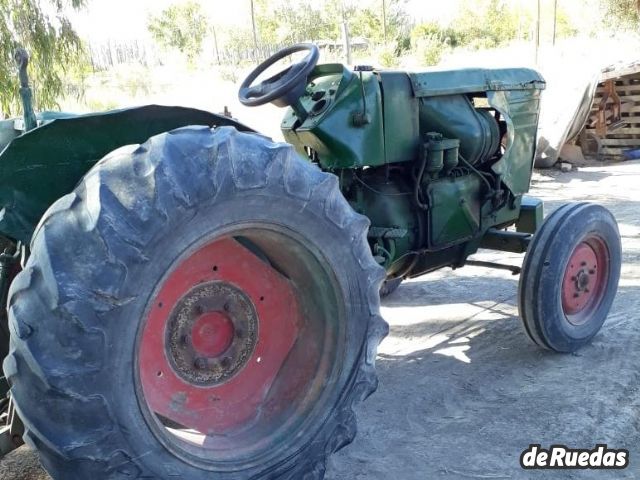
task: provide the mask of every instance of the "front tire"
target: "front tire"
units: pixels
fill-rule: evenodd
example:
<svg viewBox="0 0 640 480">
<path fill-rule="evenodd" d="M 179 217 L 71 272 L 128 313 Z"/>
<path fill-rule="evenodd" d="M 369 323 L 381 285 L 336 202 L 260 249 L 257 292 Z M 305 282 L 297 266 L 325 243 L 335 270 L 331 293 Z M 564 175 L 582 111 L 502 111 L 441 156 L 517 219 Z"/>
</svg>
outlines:
<svg viewBox="0 0 640 480">
<path fill-rule="evenodd" d="M 621 241 L 616 221 L 612 214 L 600 205 L 585 203 L 572 203 L 560 207 L 549 216 L 535 235 L 527 251 L 521 273 L 518 296 L 519 309 L 525 331 L 531 340 L 541 347 L 559 352 L 573 352 L 588 343 L 597 333 L 604 323 L 616 294 L 621 266 Z"/>
<path fill-rule="evenodd" d="M 53 204 L 37 230 L 27 266 L 12 284 L 9 302 L 12 349 L 3 367 L 12 384 L 12 394 L 26 427 L 25 440 L 39 450 L 42 463 L 56 480 L 141 478 L 238 479 L 322 479 L 327 456 L 352 441 L 356 432 L 353 405 L 373 392 L 378 384 L 374 369 L 376 347 L 388 329 L 379 314 L 378 289 L 385 273 L 373 261 L 366 239 L 368 220 L 356 214 L 342 197 L 335 177 L 298 158 L 290 146 L 228 128 L 191 127 L 156 136 L 132 151 L 118 151 L 99 162 L 74 191 Z"/>
</svg>

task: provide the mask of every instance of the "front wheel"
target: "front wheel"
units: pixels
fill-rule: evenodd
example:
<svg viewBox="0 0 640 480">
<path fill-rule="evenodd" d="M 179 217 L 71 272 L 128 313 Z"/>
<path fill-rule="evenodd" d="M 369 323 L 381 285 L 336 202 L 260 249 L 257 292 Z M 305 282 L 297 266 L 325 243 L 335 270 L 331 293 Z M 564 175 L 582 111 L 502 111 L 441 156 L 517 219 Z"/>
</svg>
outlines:
<svg viewBox="0 0 640 480">
<path fill-rule="evenodd" d="M 616 293 L 621 267 L 621 242 L 616 220 L 609 211 L 600 205 L 585 203 L 572 203 L 560 207 L 549 216 L 535 235 L 526 254 L 520 278 L 518 301 L 520 313 L 527 334 L 533 342 L 545 348 L 561 352 L 573 352 L 589 342 L 601 328 L 608 314 Z"/>
<path fill-rule="evenodd" d="M 26 427 L 26 441 L 39 450 L 42 463 L 55 479 L 275 479 L 323 478 L 326 456 L 352 441 L 356 431 L 353 405 L 374 391 L 377 384 L 374 368 L 376 349 L 387 328 L 379 314 L 378 289 L 385 273 L 373 260 L 366 239 L 368 220 L 354 212 L 339 192 L 337 179 L 296 156 L 291 147 L 228 128 L 213 129 L 191 127 L 159 135 L 131 152 L 118 151 L 97 164 L 72 194 L 60 199 L 47 213 L 34 237 L 31 259 L 11 287 L 9 308 L 13 348 L 5 364 L 17 407 Z"/>
</svg>

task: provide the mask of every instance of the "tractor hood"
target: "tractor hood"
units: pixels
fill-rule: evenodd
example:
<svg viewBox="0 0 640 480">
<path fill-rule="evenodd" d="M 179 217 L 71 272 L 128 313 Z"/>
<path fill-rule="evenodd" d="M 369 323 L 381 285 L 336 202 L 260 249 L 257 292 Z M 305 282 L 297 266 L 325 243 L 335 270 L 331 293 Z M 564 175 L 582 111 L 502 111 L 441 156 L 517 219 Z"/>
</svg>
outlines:
<svg viewBox="0 0 640 480">
<path fill-rule="evenodd" d="M 427 71 L 409 74 L 415 97 L 423 97 L 449 95 L 468 93 L 506 90 L 510 91 L 521 90 L 541 90 L 545 88 L 545 81 L 539 73 L 531 69 L 521 68 L 489 69 L 472 68 L 468 69 L 444 70 Z"/>
</svg>

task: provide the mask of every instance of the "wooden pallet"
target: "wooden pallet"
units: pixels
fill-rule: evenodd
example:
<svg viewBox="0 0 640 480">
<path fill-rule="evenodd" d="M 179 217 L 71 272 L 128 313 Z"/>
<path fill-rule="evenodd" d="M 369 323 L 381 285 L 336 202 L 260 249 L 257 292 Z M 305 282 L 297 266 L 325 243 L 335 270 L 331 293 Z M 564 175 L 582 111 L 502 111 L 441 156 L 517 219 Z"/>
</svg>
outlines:
<svg viewBox="0 0 640 480">
<path fill-rule="evenodd" d="M 597 86 L 589 117 L 580 136 L 580 143 L 585 155 L 595 156 L 602 160 L 624 160 L 623 151 L 640 148 L 640 64 L 617 71 L 607 72 L 602 77 L 603 81 Z M 595 132 L 599 106 L 605 92 L 605 82 L 609 80 L 615 82 L 615 91 L 620 98 L 621 108 L 621 121 L 617 125 L 612 126 L 612 101 L 608 100 L 605 116 L 607 120 L 607 133 L 602 137 Z"/>
</svg>

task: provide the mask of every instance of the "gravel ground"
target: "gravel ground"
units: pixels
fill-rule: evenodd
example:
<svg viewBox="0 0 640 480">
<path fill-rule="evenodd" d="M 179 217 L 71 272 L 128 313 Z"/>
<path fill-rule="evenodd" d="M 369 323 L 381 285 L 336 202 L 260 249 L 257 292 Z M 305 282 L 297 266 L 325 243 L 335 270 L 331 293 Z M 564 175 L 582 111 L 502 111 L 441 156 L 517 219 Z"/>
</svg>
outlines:
<svg viewBox="0 0 640 480">
<path fill-rule="evenodd" d="M 517 278 L 507 272 L 471 267 L 455 271 L 447 269 L 403 284 L 383 305 L 383 313 L 391 327 L 390 334 L 380 347 L 378 365 L 380 388 L 358 411 L 359 434 L 355 442 L 331 458 L 327 475 L 328 480 L 387 479 L 409 480 L 440 479 L 579 479 L 640 478 L 640 348 L 640 324 L 637 320 L 640 303 L 640 198 L 635 190 L 640 183 L 640 161 L 606 166 L 592 166 L 568 173 L 554 171 L 535 173 L 532 193 L 546 200 L 547 212 L 569 200 L 598 201 L 612 210 L 617 217 L 623 239 L 624 262 L 618 296 L 606 324 L 591 345 L 572 355 L 559 355 L 543 351 L 530 344 L 521 329 L 516 307 Z M 575 448 L 592 448 L 597 443 L 606 443 L 613 448 L 627 448 L 630 452 L 630 466 L 625 471 L 522 471 L 519 466 L 519 455 L 530 443 L 565 444 Z M 48 478 L 37 466 L 35 454 L 24 446 L 0 462 L 0 480 L 39 480 Z M 481 252 L 475 258 L 521 263 L 521 256 Z"/>
</svg>

